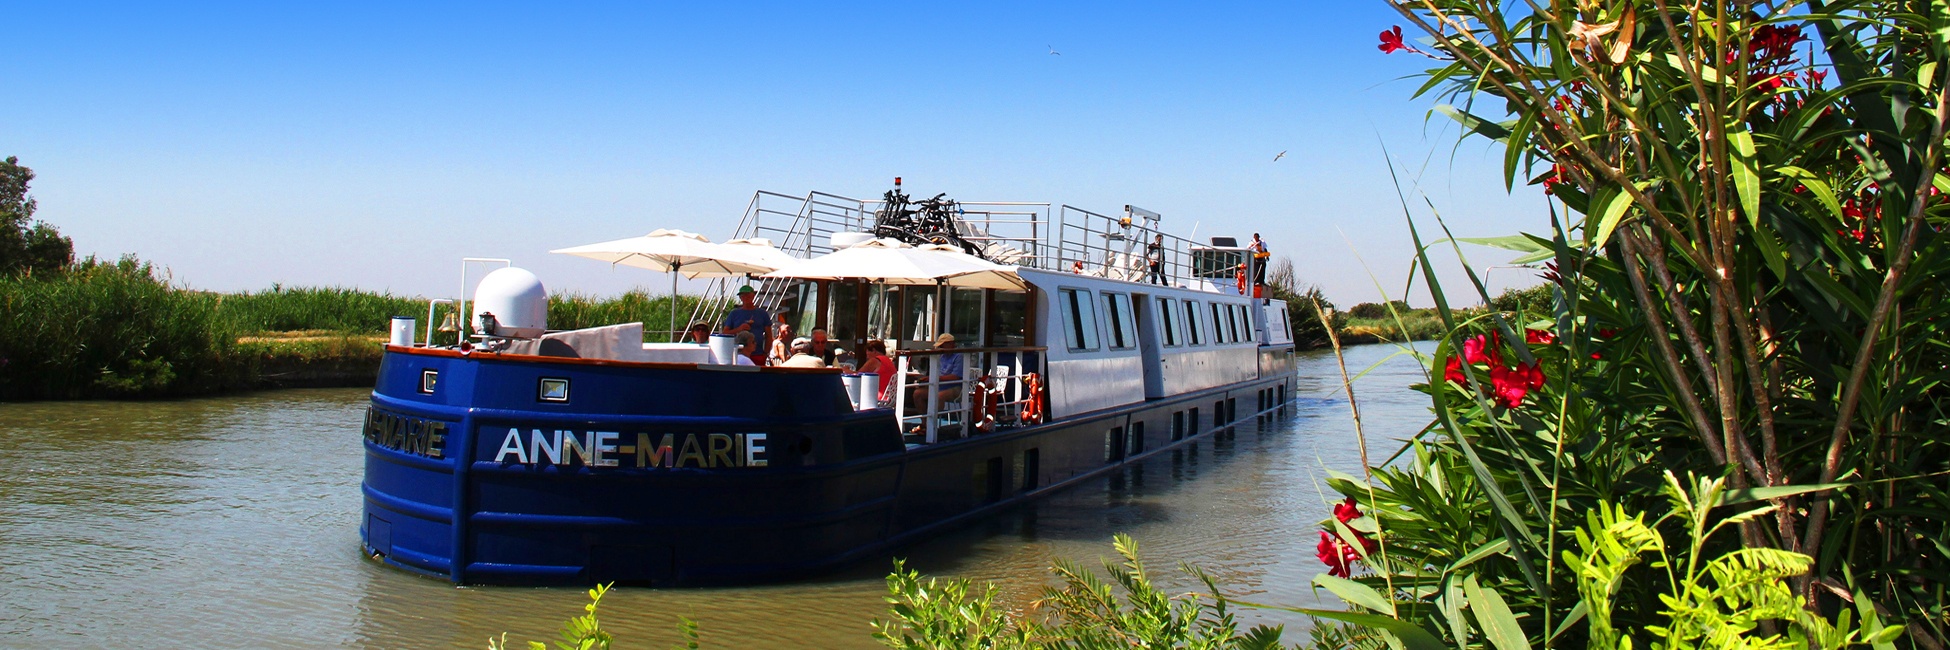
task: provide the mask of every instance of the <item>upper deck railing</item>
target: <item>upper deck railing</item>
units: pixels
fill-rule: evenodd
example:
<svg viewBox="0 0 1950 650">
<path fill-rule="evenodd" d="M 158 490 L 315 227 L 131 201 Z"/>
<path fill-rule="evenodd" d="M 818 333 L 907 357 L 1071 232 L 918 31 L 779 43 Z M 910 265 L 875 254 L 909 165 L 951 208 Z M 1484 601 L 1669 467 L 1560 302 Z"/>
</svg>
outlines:
<svg viewBox="0 0 1950 650">
<path fill-rule="evenodd" d="M 1107 215 L 1067 205 L 1032 202 L 958 202 L 956 236 L 977 246 L 991 261 L 1023 267 L 1202 290 L 1231 290 L 1230 261 L 1235 255 L 1162 230 L 1160 214 L 1129 205 L 1118 216 Z M 761 190 L 755 193 L 732 237 L 741 238 L 764 237 L 794 257 L 809 258 L 831 252 L 830 236 L 840 232 L 871 232 L 884 200 L 854 198 L 822 192 L 793 195 Z M 742 277 L 711 280 L 690 321 L 716 323 L 730 306 L 732 289 L 748 281 Z M 775 311 L 788 295 L 789 282 L 757 281 L 759 305 Z"/>
</svg>

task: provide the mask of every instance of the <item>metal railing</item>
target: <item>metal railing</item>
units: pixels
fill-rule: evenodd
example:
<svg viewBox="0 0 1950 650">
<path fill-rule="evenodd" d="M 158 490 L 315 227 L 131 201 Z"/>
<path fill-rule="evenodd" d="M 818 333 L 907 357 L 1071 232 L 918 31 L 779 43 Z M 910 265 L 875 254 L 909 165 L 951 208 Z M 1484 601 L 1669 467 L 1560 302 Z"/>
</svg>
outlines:
<svg viewBox="0 0 1950 650">
<path fill-rule="evenodd" d="M 1113 217 L 1063 204 L 1054 233 L 1054 257 L 1040 268 L 1139 282 L 1149 282 L 1180 287 L 1199 287 L 1190 251 L 1200 246 L 1189 239 L 1163 232 L 1158 225 L 1160 214 L 1127 205 L 1123 216 Z M 1159 266 L 1154 273 L 1151 267 L 1152 253 L 1149 247 L 1162 236 L 1158 255 Z"/>
<path fill-rule="evenodd" d="M 1231 287 L 1211 269 L 1201 269 L 1193 251 L 1213 248 L 1160 230 L 1160 214 L 1127 204 L 1120 216 L 1110 216 L 1066 205 L 1032 202 L 958 202 L 957 235 L 981 248 L 994 261 L 1017 266 L 1220 292 Z M 760 190 L 754 194 L 732 238 L 764 237 L 794 257 L 809 258 L 831 252 L 830 236 L 838 232 L 871 232 L 883 199 L 864 200 L 817 191 L 798 196 Z M 733 292 L 745 278 L 722 278 L 709 281 L 689 322 L 717 323 L 735 302 Z M 775 314 L 790 294 L 791 281 L 753 279 L 758 305 Z M 1161 236 L 1157 268 L 1153 270 L 1151 244 Z"/>
<path fill-rule="evenodd" d="M 896 380 L 884 405 L 894 407 L 902 434 L 911 443 L 929 444 L 1033 424 L 1023 417 L 1026 408 L 1040 397 L 1031 393 L 1028 375 L 1045 376 L 1045 347 L 997 347 L 898 351 Z M 952 374 L 948 357 L 959 354 L 962 372 Z M 980 413 L 975 411 L 979 401 L 983 407 Z"/>
</svg>

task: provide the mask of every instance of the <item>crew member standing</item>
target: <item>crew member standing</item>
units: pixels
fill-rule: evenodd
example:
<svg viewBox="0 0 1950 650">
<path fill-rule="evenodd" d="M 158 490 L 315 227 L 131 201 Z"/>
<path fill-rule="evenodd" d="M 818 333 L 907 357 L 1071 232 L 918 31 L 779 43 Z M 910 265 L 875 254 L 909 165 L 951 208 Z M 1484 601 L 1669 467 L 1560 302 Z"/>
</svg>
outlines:
<svg viewBox="0 0 1950 650">
<path fill-rule="evenodd" d="M 1254 233 L 1252 242 L 1248 247 L 1254 261 L 1253 281 L 1255 297 L 1263 295 L 1263 290 L 1267 269 L 1270 264 L 1270 253 L 1259 233 Z"/>
<path fill-rule="evenodd" d="M 1164 264 L 1163 235 L 1158 233 L 1146 248 L 1146 257 L 1148 265 L 1148 282 L 1162 285 L 1166 284 L 1163 269 Z"/>
<path fill-rule="evenodd" d="M 755 289 L 748 284 L 739 289 L 738 294 L 740 306 L 730 311 L 723 320 L 721 333 L 734 336 L 741 332 L 751 332 L 756 339 L 757 349 L 765 350 L 769 341 L 769 326 L 772 321 L 767 311 L 755 304 Z"/>
</svg>

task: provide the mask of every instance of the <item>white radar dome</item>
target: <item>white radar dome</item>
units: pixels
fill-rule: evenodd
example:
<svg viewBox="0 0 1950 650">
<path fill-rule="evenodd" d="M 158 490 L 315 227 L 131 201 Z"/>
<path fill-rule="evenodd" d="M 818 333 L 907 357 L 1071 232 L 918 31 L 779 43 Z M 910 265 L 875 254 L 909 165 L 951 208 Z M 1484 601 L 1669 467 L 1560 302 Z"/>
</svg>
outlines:
<svg viewBox="0 0 1950 650">
<path fill-rule="evenodd" d="M 519 338 L 537 338 L 546 331 L 547 297 L 546 289 L 535 274 L 521 268 L 507 267 L 490 272 L 477 285 L 471 312 L 472 322 L 478 333 L 489 333 L 483 323 L 483 316 L 491 314 L 494 324 L 492 335 Z"/>
</svg>

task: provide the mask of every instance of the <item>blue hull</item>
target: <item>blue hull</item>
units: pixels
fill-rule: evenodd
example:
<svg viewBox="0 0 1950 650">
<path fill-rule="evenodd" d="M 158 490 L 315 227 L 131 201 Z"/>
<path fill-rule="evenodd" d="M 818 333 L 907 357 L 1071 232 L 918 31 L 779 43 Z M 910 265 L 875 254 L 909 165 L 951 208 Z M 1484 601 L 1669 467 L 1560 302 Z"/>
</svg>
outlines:
<svg viewBox="0 0 1950 650">
<path fill-rule="evenodd" d="M 392 565 L 464 584 L 582 584 L 612 581 L 660 586 L 773 581 L 825 571 L 1064 487 L 1200 437 L 1239 418 L 1279 406 L 1294 390 L 1289 347 L 1254 381 L 925 446 L 904 445 L 890 410 L 853 411 L 832 372 L 738 372 L 706 366 L 614 363 L 388 348 L 365 424 L 364 551 Z"/>
</svg>

